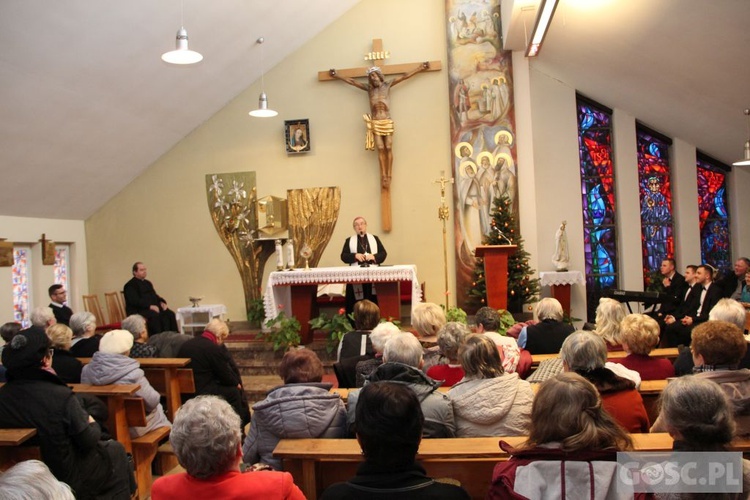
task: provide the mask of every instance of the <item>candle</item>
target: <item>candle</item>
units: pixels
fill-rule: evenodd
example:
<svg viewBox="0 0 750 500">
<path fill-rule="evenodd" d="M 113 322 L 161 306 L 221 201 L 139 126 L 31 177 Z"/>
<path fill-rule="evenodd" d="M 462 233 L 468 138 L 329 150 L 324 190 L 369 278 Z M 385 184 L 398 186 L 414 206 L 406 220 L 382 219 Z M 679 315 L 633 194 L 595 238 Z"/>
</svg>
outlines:
<svg viewBox="0 0 750 500">
<path fill-rule="evenodd" d="M 289 269 L 294 268 L 295 262 L 295 257 L 294 252 L 293 241 L 290 239 L 287 243 L 287 253 L 288 257 L 287 262 Z"/>
<path fill-rule="evenodd" d="M 284 265 L 282 247 L 281 241 L 282 240 L 279 239 L 275 240 L 275 248 L 277 264 L 276 263 L 277 270 L 282 270 L 284 267 Z"/>
</svg>

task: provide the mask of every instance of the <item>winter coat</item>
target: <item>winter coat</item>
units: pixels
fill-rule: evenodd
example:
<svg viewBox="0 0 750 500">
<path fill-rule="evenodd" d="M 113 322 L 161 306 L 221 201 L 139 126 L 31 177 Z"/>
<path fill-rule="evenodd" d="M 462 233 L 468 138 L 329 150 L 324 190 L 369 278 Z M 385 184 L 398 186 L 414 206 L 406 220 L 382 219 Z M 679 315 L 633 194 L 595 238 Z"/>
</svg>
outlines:
<svg viewBox="0 0 750 500">
<path fill-rule="evenodd" d="M 446 395 L 436 391 L 440 384 L 427 376 L 419 369 L 401 363 L 389 362 L 381 365 L 370 376 L 365 385 L 369 382 L 386 381 L 401 383 L 412 389 L 419 399 L 424 416 L 423 437 L 428 438 L 440 438 L 455 437 L 455 425 L 453 408 L 451 400 Z M 359 390 L 350 392 L 348 397 L 347 422 L 350 432 L 355 421 L 355 413 Z"/>
<path fill-rule="evenodd" d="M 626 490 L 622 484 L 618 484 L 618 475 L 627 474 L 617 462 L 617 450 L 588 450 L 566 453 L 552 443 L 528 450 L 515 450 L 502 440 L 499 447 L 513 454 L 508 461 L 499 462 L 495 467 L 487 499 L 578 499 L 603 500 L 626 499 L 630 500 L 646 498 L 646 494 Z"/>
<path fill-rule="evenodd" d="M 528 434 L 532 404 L 534 394 L 529 383 L 519 378 L 517 374 L 504 374 L 498 377 L 485 379 L 462 380 L 447 393 L 453 405 L 457 437 L 504 436 L 515 436 Z"/>
<path fill-rule="evenodd" d="M 243 461 L 251 464 L 259 462 L 270 465 L 277 470 L 283 470 L 281 460 L 273 457 L 273 452 L 280 439 L 321 438 L 346 438 L 346 409 L 339 395 L 330 393 L 332 384 L 318 383 L 300 383 L 281 386 L 270 391 L 265 399 L 254 405 L 250 431 L 243 445 Z"/>
<path fill-rule="evenodd" d="M 629 432 L 641 432 L 645 433 L 649 431 L 650 423 L 641 395 L 635 388 L 637 383 L 631 379 L 623 377 L 609 368 L 603 367 L 587 371 L 582 370 L 577 372 L 593 384 L 597 389 L 602 399 L 602 406 L 619 424 Z M 618 369 L 625 369 L 620 364 Z"/>
<path fill-rule="evenodd" d="M 736 427 L 735 436 L 746 436 L 750 434 L 750 369 L 739 369 L 737 370 L 721 370 L 700 372 L 693 375 L 696 377 L 710 380 L 717 383 L 722 389 L 728 397 L 732 404 Z M 651 429 L 651 432 L 667 432 L 666 426 L 661 415 L 658 416 Z"/>
<path fill-rule="evenodd" d="M 171 427 L 160 402 L 160 395 L 150 384 L 146 378 L 139 364 L 136 360 L 120 354 L 111 354 L 98 351 L 94 355 L 90 363 L 83 367 L 81 378 L 82 383 L 98 385 L 120 384 L 118 385 L 135 384 L 141 385 L 135 396 L 143 398 L 146 411 L 147 423 L 146 427 L 130 427 L 130 434 L 133 438 L 142 436 L 148 432 L 163 426 Z"/>
<path fill-rule="evenodd" d="M 105 451 L 99 445 L 100 429 L 97 423 L 88 423 L 89 416 L 83 409 L 71 389 L 52 373 L 36 368 L 16 372 L 8 371 L 9 381 L 0 390 L 0 428 L 36 428 L 38 434 L 30 440 L 29 444 L 39 444 L 42 459 L 56 478 L 70 485 L 81 498 L 87 498 L 100 491 L 111 473 L 111 462 Z"/>
<path fill-rule="evenodd" d="M 242 379 L 229 351 L 226 346 L 217 344 L 202 335 L 190 339 L 180 347 L 178 357 L 191 359 L 190 367 L 193 371 L 196 390 L 195 395 L 217 395 L 226 400 L 234 409 L 240 417 L 243 426 L 251 421 L 243 390 L 239 389 L 242 384 Z M 211 335 L 209 332 L 204 335 Z"/>
</svg>

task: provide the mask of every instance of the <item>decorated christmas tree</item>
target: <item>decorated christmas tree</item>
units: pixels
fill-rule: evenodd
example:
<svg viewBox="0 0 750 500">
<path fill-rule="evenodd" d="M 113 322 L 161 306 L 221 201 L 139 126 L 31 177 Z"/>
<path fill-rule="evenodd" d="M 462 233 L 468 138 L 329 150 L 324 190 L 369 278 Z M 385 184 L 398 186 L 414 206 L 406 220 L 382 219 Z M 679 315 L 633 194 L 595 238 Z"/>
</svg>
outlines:
<svg viewBox="0 0 750 500">
<path fill-rule="evenodd" d="M 508 310 L 513 313 L 521 312 L 523 304 L 537 301 L 540 288 L 539 279 L 535 277 L 536 271 L 529 266 L 529 253 L 524 250 L 524 242 L 521 236 L 517 221 L 511 211 L 511 200 L 506 196 L 495 199 L 491 213 L 491 231 L 484 239 L 483 244 L 490 245 L 503 245 L 512 244 L 517 246 L 517 250 L 508 259 Z M 473 273 L 472 284 L 468 291 L 469 301 L 472 306 L 479 307 L 486 305 L 486 285 L 484 273 L 484 260 L 478 257 Z"/>
</svg>

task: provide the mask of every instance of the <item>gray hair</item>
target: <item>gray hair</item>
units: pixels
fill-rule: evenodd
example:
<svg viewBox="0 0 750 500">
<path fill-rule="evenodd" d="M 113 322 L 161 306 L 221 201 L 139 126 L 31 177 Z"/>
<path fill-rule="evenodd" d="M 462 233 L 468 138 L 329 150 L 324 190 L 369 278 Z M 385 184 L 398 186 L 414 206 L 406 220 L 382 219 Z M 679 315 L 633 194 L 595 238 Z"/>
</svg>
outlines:
<svg viewBox="0 0 750 500">
<path fill-rule="evenodd" d="M 589 331 L 576 331 L 567 337 L 563 343 L 560 352 L 560 356 L 570 371 L 589 371 L 595 369 L 604 367 L 607 359 L 607 351 L 606 344 L 603 338 Z"/>
<path fill-rule="evenodd" d="M 563 321 L 563 309 L 561 303 L 556 299 L 547 297 L 540 300 L 535 309 L 537 317 L 540 321 L 547 319 L 551 319 L 557 321 Z"/>
<path fill-rule="evenodd" d="M 437 332 L 437 343 L 443 355 L 450 360 L 457 360 L 459 348 L 464 344 L 471 332 L 467 326 L 461 323 L 455 322 L 449 322 Z"/>
<path fill-rule="evenodd" d="M 413 308 L 411 322 L 413 327 L 420 336 L 429 336 L 436 335 L 438 330 L 446 324 L 446 318 L 444 310 L 436 304 L 424 302 L 418 304 Z"/>
<path fill-rule="evenodd" d="M 146 329 L 146 321 L 144 317 L 138 314 L 134 314 L 127 317 L 123 320 L 121 324 L 121 328 L 130 332 L 133 336 L 134 340 L 138 340 Z"/>
<path fill-rule="evenodd" d="M 669 382 L 662 392 L 660 398 L 660 415 L 669 431 L 678 431 L 686 442 L 693 444 L 701 444 L 712 448 L 701 447 L 700 449 L 708 450 L 727 443 L 731 440 L 735 431 L 735 423 L 730 402 L 721 387 L 713 381 L 689 375 L 677 378 Z"/>
<path fill-rule="evenodd" d="M 177 412 L 170 434 L 170 440 L 180 465 L 184 468 L 190 476 L 200 479 L 207 479 L 230 471 L 238 458 L 238 449 L 241 437 L 240 432 L 241 423 L 240 418 L 231 406 L 221 397 L 205 395 L 189 400 Z"/>
<path fill-rule="evenodd" d="M 50 306 L 38 306 L 33 309 L 30 316 L 31 321 L 32 325 L 38 327 L 42 328 L 46 328 L 51 320 L 56 319 Z"/>
<path fill-rule="evenodd" d="M 745 330 L 746 317 L 747 315 L 745 308 L 737 300 L 726 298 L 724 298 L 719 300 L 715 306 L 709 311 L 709 320 L 720 320 L 729 322 L 735 324 L 743 331 Z"/>
<path fill-rule="evenodd" d="M 384 363 L 393 362 L 397 362 L 414 367 L 419 368 L 423 358 L 423 350 L 419 341 L 412 333 L 404 332 L 393 334 L 384 347 L 383 356 Z"/>
<path fill-rule="evenodd" d="M 96 329 L 96 317 L 91 313 L 86 311 L 73 314 L 70 320 L 69 325 L 75 337 L 79 337 L 91 331 Z"/>
<path fill-rule="evenodd" d="M 485 332 L 497 332 L 500 325 L 500 316 L 498 311 L 489 307 L 482 307 L 476 312 L 475 321 L 477 325 L 482 325 Z"/>
<path fill-rule="evenodd" d="M 38 460 L 27 460 L 16 464 L 0 475 L 0 488 L 2 500 L 26 500 L 42 498 L 52 500 L 71 500 L 75 499 L 70 487 L 66 484 L 57 480 L 44 463 Z"/>
<path fill-rule="evenodd" d="M 369 336 L 374 350 L 379 353 L 382 353 L 388 340 L 390 339 L 392 334 L 400 333 L 402 331 L 393 322 L 381 322 L 372 330 Z"/>
</svg>

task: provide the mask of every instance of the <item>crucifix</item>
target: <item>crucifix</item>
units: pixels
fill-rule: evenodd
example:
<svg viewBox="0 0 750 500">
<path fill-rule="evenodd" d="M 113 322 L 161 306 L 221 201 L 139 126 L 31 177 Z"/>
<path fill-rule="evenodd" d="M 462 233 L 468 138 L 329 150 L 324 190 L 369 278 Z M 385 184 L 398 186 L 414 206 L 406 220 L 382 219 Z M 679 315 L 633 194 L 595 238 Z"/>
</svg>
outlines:
<svg viewBox="0 0 750 500">
<path fill-rule="evenodd" d="M 392 148 L 394 128 L 390 113 L 390 88 L 422 71 L 441 71 L 441 61 L 429 61 L 413 64 L 382 65 L 390 56 L 389 52 L 383 50 L 382 39 L 373 39 L 372 51 L 365 55 L 364 59 L 372 63 L 372 66 L 338 70 L 332 69 L 318 73 L 318 81 L 340 80 L 368 93 L 371 113 L 363 115 L 367 128 L 365 147 L 369 151 L 377 148 L 381 179 L 381 215 L 383 231 L 390 232 L 392 225 L 390 194 L 390 187 L 392 174 L 393 154 Z M 385 80 L 385 75 L 401 75 L 391 80 Z M 363 83 L 353 78 L 366 77 L 368 83 Z"/>
<path fill-rule="evenodd" d="M 441 171 L 441 177 L 432 183 L 440 184 L 441 194 L 441 204 L 438 208 L 438 218 L 442 221 L 443 243 L 444 270 L 445 288 L 445 307 L 447 312 L 449 306 L 449 291 L 448 274 L 447 251 L 447 221 L 449 218 L 449 208 L 446 202 L 446 184 L 453 184 L 454 180 L 451 178 L 445 178 L 445 171 Z"/>
</svg>

